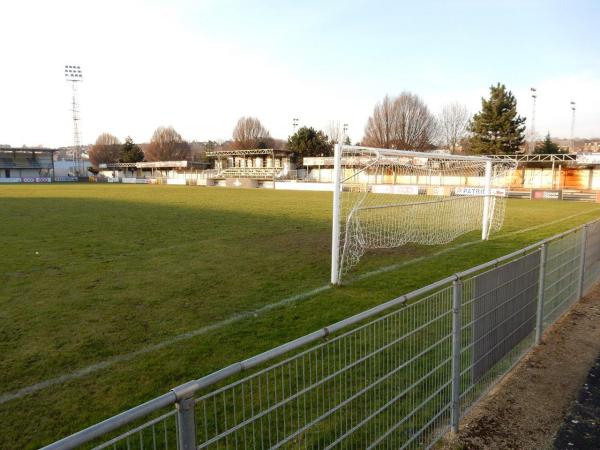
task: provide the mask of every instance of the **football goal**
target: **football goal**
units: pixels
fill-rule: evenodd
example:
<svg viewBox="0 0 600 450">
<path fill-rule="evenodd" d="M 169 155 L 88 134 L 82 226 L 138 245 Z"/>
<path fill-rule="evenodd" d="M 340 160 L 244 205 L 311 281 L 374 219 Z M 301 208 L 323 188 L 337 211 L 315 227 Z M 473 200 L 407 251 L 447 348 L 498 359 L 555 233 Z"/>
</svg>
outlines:
<svg viewBox="0 0 600 450">
<path fill-rule="evenodd" d="M 335 145 L 331 280 L 332 284 L 339 284 L 346 273 L 356 265 L 366 250 L 392 248 L 410 243 L 431 245 L 448 243 L 461 235 L 476 230 L 481 230 L 482 239 L 487 239 L 490 233 L 499 229 L 503 223 L 506 193 L 516 162 L 482 157 L 466 156 L 432 152 L 430 153 Z"/>
</svg>

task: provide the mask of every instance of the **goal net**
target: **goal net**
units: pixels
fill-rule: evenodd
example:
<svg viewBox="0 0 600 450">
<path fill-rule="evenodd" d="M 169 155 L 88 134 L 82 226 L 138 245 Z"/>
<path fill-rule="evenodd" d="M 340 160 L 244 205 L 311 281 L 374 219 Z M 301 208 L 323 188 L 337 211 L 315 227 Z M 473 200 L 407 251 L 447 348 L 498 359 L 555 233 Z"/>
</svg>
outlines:
<svg viewBox="0 0 600 450">
<path fill-rule="evenodd" d="M 332 283 L 338 284 L 343 276 L 356 264 L 367 249 L 381 249 L 398 247 L 410 243 L 431 245 L 448 243 L 459 236 L 472 231 L 481 230 L 482 239 L 487 239 L 490 232 L 498 230 L 503 224 L 506 192 L 516 164 L 513 160 L 498 161 L 485 157 L 477 157 L 345 146 L 336 146 L 334 177 L 335 181 L 332 246 Z"/>
</svg>

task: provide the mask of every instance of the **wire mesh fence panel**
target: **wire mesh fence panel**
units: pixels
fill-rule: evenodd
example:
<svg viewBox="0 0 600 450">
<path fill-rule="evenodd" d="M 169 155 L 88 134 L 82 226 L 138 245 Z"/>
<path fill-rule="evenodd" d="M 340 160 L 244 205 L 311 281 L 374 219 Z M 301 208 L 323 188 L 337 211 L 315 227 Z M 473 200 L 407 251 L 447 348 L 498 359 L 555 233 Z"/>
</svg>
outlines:
<svg viewBox="0 0 600 450">
<path fill-rule="evenodd" d="M 115 450 L 144 450 L 148 449 L 157 450 L 178 450 L 177 433 L 177 417 L 175 409 L 137 426 L 133 426 L 128 430 L 110 438 L 106 437 L 101 443 L 95 443 L 87 447 L 96 450 L 106 449 Z"/>
<path fill-rule="evenodd" d="M 451 288 L 446 288 L 355 329 L 330 339 L 276 364 L 196 399 L 196 410 L 199 448 L 226 449 L 304 448 L 421 448 L 433 442 L 447 426 L 449 412 L 451 349 Z"/>
<path fill-rule="evenodd" d="M 584 270 L 584 288 L 583 295 L 597 282 L 600 277 L 600 222 L 596 222 L 589 224 L 586 228 L 585 257 Z"/>
<path fill-rule="evenodd" d="M 462 320 L 461 384 L 462 410 L 467 409 L 492 385 L 498 376 L 504 374 L 534 342 L 540 259 L 539 250 L 466 280 L 463 285 Z"/>
<path fill-rule="evenodd" d="M 565 312 L 578 298 L 578 289 L 580 281 L 581 255 L 581 241 L 584 233 L 579 229 L 559 239 L 548 243 L 546 261 L 544 291 L 544 312 L 543 323 L 545 328 L 551 324 Z"/>
</svg>

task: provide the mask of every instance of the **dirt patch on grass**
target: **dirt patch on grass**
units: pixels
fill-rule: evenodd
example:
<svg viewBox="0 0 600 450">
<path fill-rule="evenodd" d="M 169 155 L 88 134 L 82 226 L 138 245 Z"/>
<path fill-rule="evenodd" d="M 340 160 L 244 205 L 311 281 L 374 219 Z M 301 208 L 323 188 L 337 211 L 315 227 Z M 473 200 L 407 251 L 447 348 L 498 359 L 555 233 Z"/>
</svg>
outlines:
<svg viewBox="0 0 600 450">
<path fill-rule="evenodd" d="M 441 448 L 470 450 L 481 449 L 539 449 L 551 448 L 556 433 L 600 352 L 600 285 L 597 285 L 560 320 L 548 330 L 541 345 L 535 348 L 462 420 L 459 434 L 448 437 Z"/>
</svg>

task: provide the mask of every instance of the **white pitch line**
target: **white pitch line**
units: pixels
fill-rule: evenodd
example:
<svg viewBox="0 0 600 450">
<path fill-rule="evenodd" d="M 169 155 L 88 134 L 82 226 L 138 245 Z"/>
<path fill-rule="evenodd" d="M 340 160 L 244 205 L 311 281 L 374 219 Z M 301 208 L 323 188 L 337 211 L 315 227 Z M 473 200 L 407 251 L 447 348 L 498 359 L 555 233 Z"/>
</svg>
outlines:
<svg viewBox="0 0 600 450">
<path fill-rule="evenodd" d="M 129 353 L 115 356 L 98 363 L 87 366 L 78 370 L 36 383 L 23 388 L 0 395 L 0 404 L 13 400 L 18 399 L 24 396 L 48 387 L 82 377 L 89 374 L 111 366 L 119 362 L 127 361 L 141 355 L 156 351 L 181 341 L 187 340 L 202 334 L 218 329 L 236 322 L 245 318 L 254 317 L 270 310 L 317 294 L 331 288 L 330 284 L 315 288 L 315 289 L 286 298 L 278 302 L 266 305 L 253 311 L 236 314 L 226 319 L 173 337 L 156 344 L 151 345 Z"/>
<path fill-rule="evenodd" d="M 253 311 L 236 314 L 226 319 L 173 337 L 156 344 L 145 347 L 130 353 L 115 356 L 98 363 L 90 365 L 75 371 L 12 391 L 0 395 L 0 404 L 13 400 L 19 399 L 27 395 L 46 388 L 82 377 L 120 362 L 128 361 L 138 356 L 152 352 L 182 341 L 210 332 L 249 317 L 256 316 L 278 307 L 301 300 L 331 289 L 332 285 L 328 284 L 308 291 L 288 297 L 280 301 L 263 306 Z M 475 240 L 449 247 L 437 252 L 401 263 L 390 265 L 355 277 L 354 281 L 363 280 L 379 274 L 391 271 L 438 256 L 445 253 L 479 243 L 481 240 Z M 588 211 L 569 216 L 550 222 L 495 236 L 493 240 L 542 228 L 574 218 L 589 213 Z"/>
<path fill-rule="evenodd" d="M 439 256 L 454 250 L 474 245 L 480 243 L 480 238 L 475 240 L 462 243 L 451 247 L 447 247 L 437 252 L 403 262 L 390 265 L 365 273 L 354 278 L 354 280 L 363 280 L 379 274 L 389 272 L 411 264 L 423 261 L 433 257 Z M 491 237 L 490 240 L 494 240 L 528 232 L 537 229 L 546 227 L 589 213 L 590 211 L 579 213 L 549 222 L 502 234 Z"/>
</svg>

